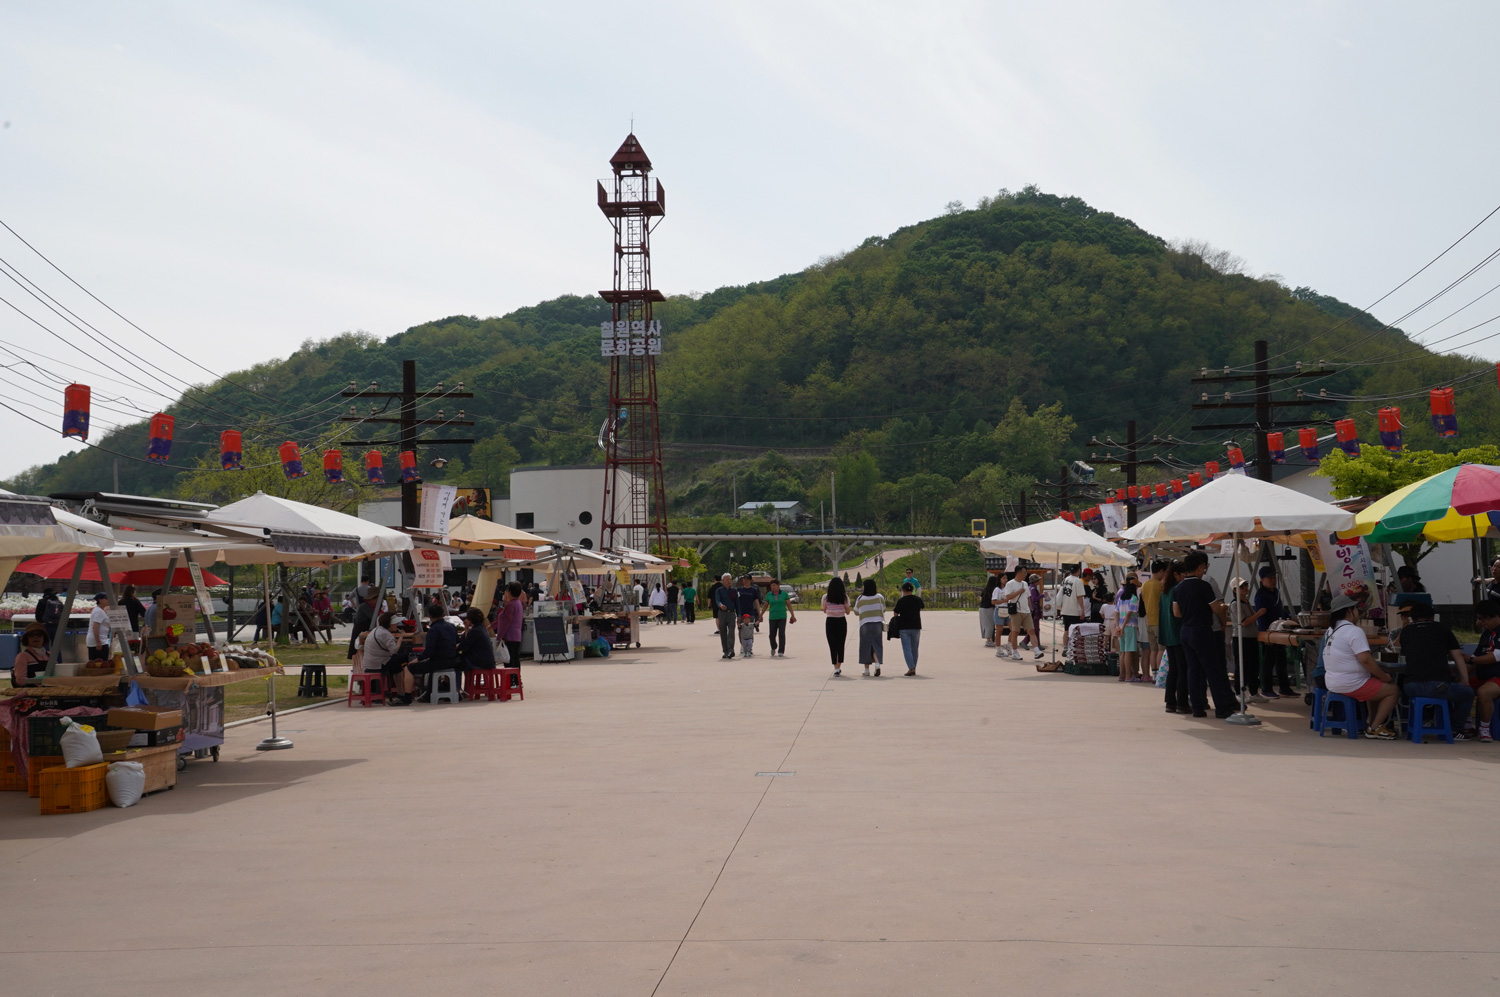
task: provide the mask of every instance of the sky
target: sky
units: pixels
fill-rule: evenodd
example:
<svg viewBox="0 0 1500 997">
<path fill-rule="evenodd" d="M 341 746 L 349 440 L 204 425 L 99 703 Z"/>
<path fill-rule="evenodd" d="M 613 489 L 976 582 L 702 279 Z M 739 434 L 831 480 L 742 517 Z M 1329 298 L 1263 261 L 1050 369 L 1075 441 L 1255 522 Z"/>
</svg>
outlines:
<svg viewBox="0 0 1500 997">
<path fill-rule="evenodd" d="M 302 343 L 356 330 L 383 337 L 449 314 L 493 316 L 565 293 L 591 294 L 610 283 L 613 245 L 593 189 L 632 124 L 668 194 L 668 215 L 653 237 L 653 280 L 667 293 L 700 292 L 789 273 L 945 209 L 1031 183 L 1126 217 L 1167 240 L 1199 239 L 1242 257 L 1248 270 L 1369 307 L 1500 205 L 1488 67 L 1500 9 L 1490 4 L 1346 2 L 1032 2 L 488 3 L 441 0 L 113 2 L 10 0 L 0 6 L 0 219 L 100 301 L 96 301 L 0 228 L 0 430 L 0 479 L 80 446 L 60 438 L 61 383 L 72 378 L 94 386 L 96 421 L 132 421 L 190 384 L 292 352 Z M 1391 323 L 1500 247 L 1500 215 L 1372 310 Z M 1414 332 L 1491 287 L 1482 273 L 1402 326 Z M 1500 358 L 1500 322 L 1445 341 Z M 1424 334 L 1434 340 L 1492 316 L 1498 295 Z"/>
</svg>

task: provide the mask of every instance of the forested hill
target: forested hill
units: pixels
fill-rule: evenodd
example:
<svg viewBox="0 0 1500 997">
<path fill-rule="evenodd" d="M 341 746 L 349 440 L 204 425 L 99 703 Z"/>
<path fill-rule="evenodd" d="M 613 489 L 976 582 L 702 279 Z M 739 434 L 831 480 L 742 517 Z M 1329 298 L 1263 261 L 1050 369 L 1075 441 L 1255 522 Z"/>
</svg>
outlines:
<svg viewBox="0 0 1500 997">
<path fill-rule="evenodd" d="M 866 520 L 913 515 L 921 493 L 933 523 L 988 513 L 1063 457 L 1089 457 L 1089 437 L 1121 436 L 1126 419 L 1136 419 L 1142 432 L 1189 436 L 1198 370 L 1249 364 L 1255 339 L 1268 339 L 1275 367 L 1302 361 L 1382 361 L 1344 367 L 1333 377 L 1290 385 L 1333 396 L 1308 419 L 1352 413 L 1372 440 L 1376 401 L 1338 401 L 1339 396 L 1382 398 L 1474 374 L 1476 361 L 1433 355 L 1344 302 L 1237 272 L 1228 255 L 1170 246 L 1129 220 L 1029 188 L 896 231 L 791 276 L 668 301 L 657 309 L 666 333 L 659 372 L 674 513 L 727 509 L 734 475 L 740 499 L 817 498 L 836 444 L 851 475 L 871 479 Z M 454 315 L 382 340 L 355 334 L 338 335 L 194 393 L 179 406 L 175 464 L 210 458 L 225 412 L 245 412 L 245 434 L 271 446 L 291 437 L 313 451 L 332 435 L 351 459 L 382 427 L 350 427 L 335 420 L 349 409 L 335 394 L 349 382 L 396 388 L 402 359 L 417 358 L 422 384 L 464 382 L 476 399 L 441 406 L 451 415 L 462 406 L 475 421 L 476 451 L 449 451 L 448 479 L 503 488 L 510 463 L 577 463 L 601 458 L 594 441 L 605 410 L 607 361 L 600 358 L 598 326 L 608 309 L 597 297 L 564 297 L 488 320 Z M 106 487 L 113 455 L 92 449 L 20 475 L 9 487 L 34 492 Z M 1500 429 L 1500 398 L 1482 379 L 1460 388 L 1461 427 Z M 122 459 L 121 488 L 152 493 L 182 488 L 177 472 Z M 1408 441 L 1439 447 L 1425 421 L 1425 397 L 1396 401 L 1407 411 Z M 145 454 L 143 424 L 96 441 L 126 454 Z M 1219 451 L 1220 432 L 1179 456 L 1198 461 Z"/>
</svg>

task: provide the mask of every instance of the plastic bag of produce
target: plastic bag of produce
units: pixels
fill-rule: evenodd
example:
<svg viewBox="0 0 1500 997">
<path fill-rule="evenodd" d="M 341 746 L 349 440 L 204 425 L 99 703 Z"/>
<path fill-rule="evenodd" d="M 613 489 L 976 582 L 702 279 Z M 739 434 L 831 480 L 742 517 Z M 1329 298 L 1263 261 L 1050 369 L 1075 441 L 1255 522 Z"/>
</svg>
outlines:
<svg viewBox="0 0 1500 997">
<path fill-rule="evenodd" d="M 105 777 L 106 788 L 112 804 L 118 807 L 129 807 L 138 802 L 143 794 L 145 782 L 144 766 L 140 762 L 123 761 L 110 764 Z"/>
<path fill-rule="evenodd" d="M 75 722 L 72 718 L 64 717 L 62 721 L 64 729 L 60 739 L 62 751 L 66 766 L 70 768 L 100 763 L 102 759 L 102 753 L 93 727 Z"/>
</svg>

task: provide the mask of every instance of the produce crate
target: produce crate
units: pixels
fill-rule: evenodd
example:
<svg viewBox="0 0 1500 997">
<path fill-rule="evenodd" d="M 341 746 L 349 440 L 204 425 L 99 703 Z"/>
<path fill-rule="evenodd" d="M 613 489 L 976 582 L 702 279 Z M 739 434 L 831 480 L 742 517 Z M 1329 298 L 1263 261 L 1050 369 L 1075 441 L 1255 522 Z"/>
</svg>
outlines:
<svg viewBox="0 0 1500 997">
<path fill-rule="evenodd" d="M 175 745 L 164 745 L 159 747 L 135 748 L 104 755 L 104 762 L 109 763 L 121 761 L 133 761 L 141 763 L 145 772 L 145 782 L 143 793 L 150 793 L 160 790 L 174 788 L 177 780 L 177 751 Z"/>
<path fill-rule="evenodd" d="M 108 764 L 101 763 L 73 768 L 48 768 L 40 774 L 40 814 L 47 815 L 86 812 L 102 808 L 109 802 L 105 780 Z"/>
<path fill-rule="evenodd" d="M 27 779 L 8 750 L 0 754 L 0 792 L 7 791 L 25 791 L 27 787 Z"/>
<path fill-rule="evenodd" d="M 28 756 L 55 756 L 61 754 L 61 736 L 65 726 L 61 723 L 64 719 L 98 728 L 105 728 L 107 714 L 102 712 L 93 716 L 55 717 L 28 717 Z"/>
<path fill-rule="evenodd" d="M 44 768 L 65 766 L 65 759 L 60 755 L 55 756 L 35 756 L 27 758 L 27 790 L 30 797 L 35 798 L 39 796 L 40 788 L 39 777 Z"/>
</svg>

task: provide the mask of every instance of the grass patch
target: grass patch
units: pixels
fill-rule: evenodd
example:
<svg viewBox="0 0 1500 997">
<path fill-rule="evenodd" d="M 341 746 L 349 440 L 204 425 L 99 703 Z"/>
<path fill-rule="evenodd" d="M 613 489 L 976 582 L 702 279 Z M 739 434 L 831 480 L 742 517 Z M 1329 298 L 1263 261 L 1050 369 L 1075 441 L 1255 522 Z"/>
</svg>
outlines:
<svg viewBox="0 0 1500 997">
<path fill-rule="evenodd" d="M 225 723 L 266 715 L 269 690 L 269 681 L 258 681 L 225 686 Z M 329 701 L 323 697 L 310 698 L 296 696 L 299 678 L 296 674 L 275 677 L 278 712 Z M 340 676 L 328 676 L 330 698 L 341 698 L 347 689 L 347 679 Z"/>
</svg>

